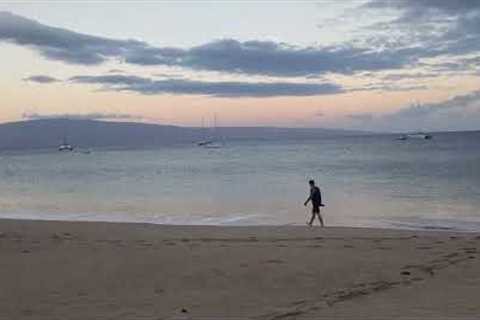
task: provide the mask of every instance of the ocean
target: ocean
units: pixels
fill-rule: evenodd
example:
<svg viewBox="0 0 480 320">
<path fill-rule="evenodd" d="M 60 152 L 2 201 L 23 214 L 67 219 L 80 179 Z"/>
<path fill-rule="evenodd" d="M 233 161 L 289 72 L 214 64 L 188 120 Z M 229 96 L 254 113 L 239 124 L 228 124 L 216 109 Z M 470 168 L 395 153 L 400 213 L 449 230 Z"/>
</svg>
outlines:
<svg viewBox="0 0 480 320">
<path fill-rule="evenodd" d="M 308 194 L 308 179 L 315 179 L 321 189 L 326 207 L 321 210 L 327 225 L 338 226 L 473 231 L 480 231 L 480 132 L 437 133 L 432 140 L 396 140 L 397 135 L 374 135 L 350 137 L 327 137 L 307 140 L 247 141 L 228 141 L 222 149 L 206 149 L 191 145 L 181 145 L 155 149 L 131 150 L 94 150 L 89 154 L 51 151 L 11 153 L 0 152 L 0 218 L 10 218 L 132 222 L 143 222 L 163 224 L 238 225 L 304 225 L 309 215 L 309 209 L 302 206 Z"/>
</svg>

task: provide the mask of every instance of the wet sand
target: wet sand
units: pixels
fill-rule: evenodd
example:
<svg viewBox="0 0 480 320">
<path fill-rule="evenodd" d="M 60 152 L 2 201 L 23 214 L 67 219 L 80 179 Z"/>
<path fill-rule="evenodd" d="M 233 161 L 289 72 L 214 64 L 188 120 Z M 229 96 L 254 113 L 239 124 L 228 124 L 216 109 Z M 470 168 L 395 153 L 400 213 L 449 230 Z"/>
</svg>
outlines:
<svg viewBox="0 0 480 320">
<path fill-rule="evenodd" d="M 352 228 L 310 228 L 301 226 L 255 227 L 161 226 L 157 225 L 74 222 L 53 222 L 0 220 L 0 319 L 260 319 L 472 319 L 480 315 L 480 233 L 427 232 Z"/>
</svg>

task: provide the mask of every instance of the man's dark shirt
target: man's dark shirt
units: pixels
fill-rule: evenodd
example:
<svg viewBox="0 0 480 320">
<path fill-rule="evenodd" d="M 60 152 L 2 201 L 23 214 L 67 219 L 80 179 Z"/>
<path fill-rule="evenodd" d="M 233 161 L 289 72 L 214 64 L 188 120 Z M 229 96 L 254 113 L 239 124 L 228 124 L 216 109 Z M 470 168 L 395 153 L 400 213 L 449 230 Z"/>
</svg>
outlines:
<svg viewBox="0 0 480 320">
<path fill-rule="evenodd" d="M 320 206 L 322 202 L 321 193 L 319 188 L 315 186 L 311 188 L 310 192 L 310 196 L 312 203 L 313 206 Z"/>
</svg>

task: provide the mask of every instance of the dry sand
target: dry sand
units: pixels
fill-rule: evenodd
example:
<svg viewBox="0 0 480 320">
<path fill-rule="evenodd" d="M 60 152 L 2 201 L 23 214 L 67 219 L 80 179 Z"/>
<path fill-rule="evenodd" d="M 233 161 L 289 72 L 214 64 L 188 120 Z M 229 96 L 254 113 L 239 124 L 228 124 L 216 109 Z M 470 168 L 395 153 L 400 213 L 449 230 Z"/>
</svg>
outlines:
<svg viewBox="0 0 480 320">
<path fill-rule="evenodd" d="M 423 232 L 372 229 L 287 227 L 202 227 L 129 224 L 0 220 L 0 319 L 281 319 L 478 319 L 480 312 L 480 235 L 471 233 Z"/>
</svg>

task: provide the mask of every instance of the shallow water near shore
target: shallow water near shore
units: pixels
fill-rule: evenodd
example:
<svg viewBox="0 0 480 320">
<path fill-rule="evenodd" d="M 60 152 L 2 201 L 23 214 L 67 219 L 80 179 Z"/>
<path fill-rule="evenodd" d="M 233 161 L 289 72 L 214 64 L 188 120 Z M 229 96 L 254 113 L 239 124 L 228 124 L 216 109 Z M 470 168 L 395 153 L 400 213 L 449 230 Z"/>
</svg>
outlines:
<svg viewBox="0 0 480 320">
<path fill-rule="evenodd" d="M 397 141 L 393 135 L 320 138 L 316 140 L 254 141 L 228 141 L 224 149 L 208 150 L 189 145 L 150 150 L 95 150 L 91 153 L 25 152 L 18 154 L 0 153 L 0 218 L 142 222 L 165 224 L 262 225 L 304 224 L 310 212 L 303 206 L 308 190 L 307 179 L 314 178 L 320 186 L 326 206 L 323 212 L 328 225 L 342 226 L 469 231 L 480 231 L 480 132 L 435 134 L 433 140 L 417 140 Z"/>
</svg>

